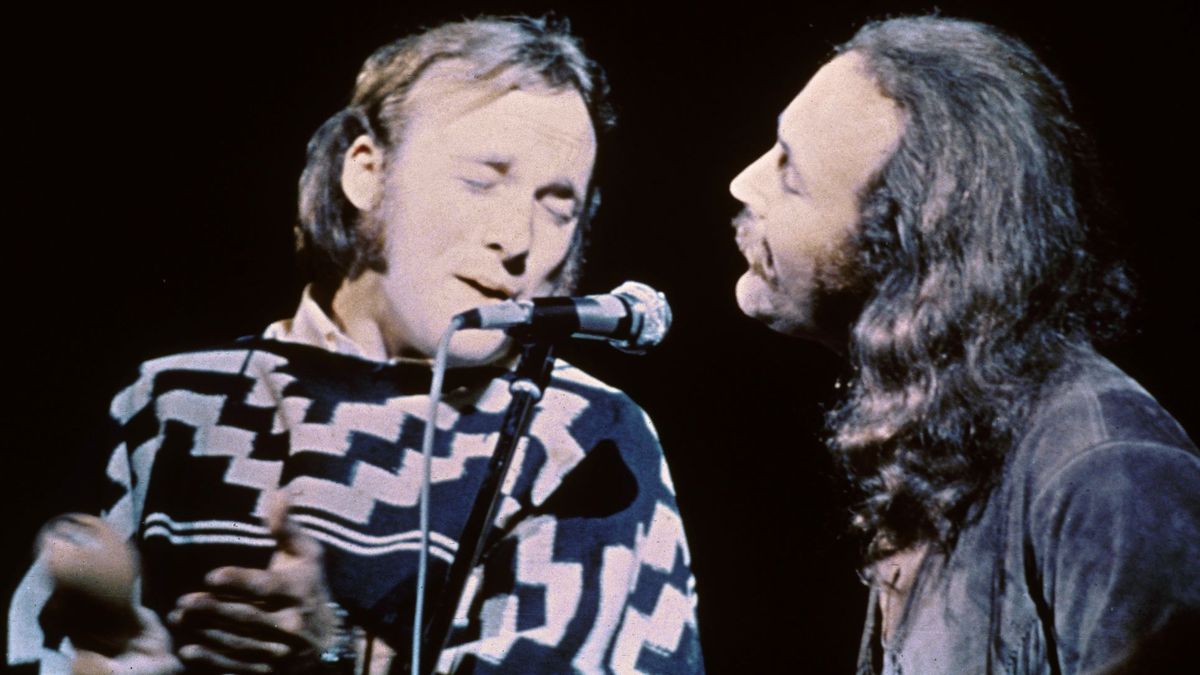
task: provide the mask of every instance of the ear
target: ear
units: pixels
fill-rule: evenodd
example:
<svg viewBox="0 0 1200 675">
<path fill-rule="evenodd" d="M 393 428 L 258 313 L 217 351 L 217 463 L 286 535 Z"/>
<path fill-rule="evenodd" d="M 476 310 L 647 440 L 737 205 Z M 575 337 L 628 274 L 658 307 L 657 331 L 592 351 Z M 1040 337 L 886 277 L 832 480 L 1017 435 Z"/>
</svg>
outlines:
<svg viewBox="0 0 1200 675">
<path fill-rule="evenodd" d="M 346 152 L 342 168 L 341 185 L 344 193 L 349 201 L 361 211 L 369 211 L 378 205 L 383 193 L 384 173 L 384 152 L 368 135 L 360 135 L 352 143 Z"/>
</svg>

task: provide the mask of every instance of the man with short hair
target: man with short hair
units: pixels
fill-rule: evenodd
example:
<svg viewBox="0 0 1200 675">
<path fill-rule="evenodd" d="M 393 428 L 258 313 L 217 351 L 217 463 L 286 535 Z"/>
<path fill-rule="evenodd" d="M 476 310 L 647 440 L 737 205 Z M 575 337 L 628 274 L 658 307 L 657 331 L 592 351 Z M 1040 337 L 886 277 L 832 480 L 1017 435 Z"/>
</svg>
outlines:
<svg viewBox="0 0 1200 675">
<path fill-rule="evenodd" d="M 1136 383 L 1096 352 L 1093 345 L 1121 320 L 1129 287 L 1123 268 L 1098 255 L 1092 154 L 1060 83 L 1024 44 L 983 24 L 927 16 L 868 24 L 823 67 L 779 116 L 777 144 L 733 180 L 730 192 L 746 206 L 735 222 L 737 241 L 751 267 L 737 283 L 737 301 L 745 313 L 782 332 L 820 341 L 846 356 L 853 370 L 843 401 L 828 415 L 831 448 L 859 494 L 852 524 L 868 539 L 865 568 L 873 590 L 858 671 L 896 673 L 1163 672 L 1200 610 L 1200 458 L 1183 429 Z"/>
<path fill-rule="evenodd" d="M 300 187 L 299 248 L 312 279 L 294 318 L 271 325 L 260 338 L 148 361 L 111 407 L 118 440 L 108 471 L 114 497 L 103 518 L 138 545 L 142 563 L 140 598 L 143 631 L 124 654 L 85 658 L 120 671 L 165 672 L 183 666 L 227 672 L 288 672 L 348 661 L 376 673 L 398 665 L 410 647 L 419 542 L 420 443 L 429 404 L 430 360 L 453 315 L 493 301 L 568 293 L 574 287 L 596 194 L 593 178 L 598 136 L 611 122 L 603 74 L 561 25 L 541 19 L 482 19 L 446 25 L 388 44 L 370 57 L 359 74 L 351 103 L 322 126 L 311 141 Z M 506 478 L 493 532 L 466 586 L 438 672 L 701 672 L 689 554 L 660 446 L 646 414 L 621 393 L 559 361 Z M 510 393 L 513 342 L 500 331 L 467 331 L 452 340 L 432 460 L 429 607 L 435 604 L 490 457 Z M 46 573 L 34 568 L 12 603 L 10 661 L 63 665 L 62 635 L 36 628 Z M 77 523 L 62 521 L 51 534 L 86 536 Z"/>
</svg>

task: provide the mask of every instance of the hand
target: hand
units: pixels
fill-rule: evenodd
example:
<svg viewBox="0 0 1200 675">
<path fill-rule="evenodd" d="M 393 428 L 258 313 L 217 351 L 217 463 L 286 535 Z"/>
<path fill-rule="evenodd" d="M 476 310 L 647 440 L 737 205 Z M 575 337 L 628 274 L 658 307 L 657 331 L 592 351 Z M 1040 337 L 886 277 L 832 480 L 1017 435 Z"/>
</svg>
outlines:
<svg viewBox="0 0 1200 675">
<path fill-rule="evenodd" d="M 72 661 L 71 670 L 73 675 L 108 675 L 116 673 L 132 675 L 167 675 L 182 672 L 182 663 L 172 654 L 170 636 L 153 611 L 142 607 L 137 609 L 138 618 L 142 628 L 141 632 L 126 643 L 125 651 L 115 656 L 105 656 L 97 652 L 78 649 Z"/>
<path fill-rule="evenodd" d="M 269 508 L 267 524 L 277 541 L 276 549 L 266 570 L 232 567 L 214 569 L 205 578 L 207 590 L 181 596 L 167 619 L 179 630 L 181 646 L 177 654 L 189 665 L 207 665 L 223 672 L 264 673 L 302 668 L 319 660 L 320 653 L 332 644 L 339 622 L 329 603 L 330 598 L 324 574 L 321 545 L 287 517 L 287 499 L 279 498 Z"/>
</svg>

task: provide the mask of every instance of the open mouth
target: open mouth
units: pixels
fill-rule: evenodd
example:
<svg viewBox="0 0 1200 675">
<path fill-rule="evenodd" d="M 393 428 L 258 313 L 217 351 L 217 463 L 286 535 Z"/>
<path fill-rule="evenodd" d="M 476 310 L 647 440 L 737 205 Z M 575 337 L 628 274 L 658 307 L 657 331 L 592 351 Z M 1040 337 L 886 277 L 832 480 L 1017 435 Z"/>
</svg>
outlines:
<svg viewBox="0 0 1200 675">
<path fill-rule="evenodd" d="M 456 276 L 456 278 L 472 288 L 483 296 L 500 301 L 504 301 L 510 299 L 513 294 L 506 289 L 490 287 L 466 277 Z"/>
<path fill-rule="evenodd" d="M 748 265 L 748 271 L 768 284 L 774 286 L 776 278 L 773 268 L 773 260 L 771 255 L 769 249 L 764 250 L 765 247 L 759 247 L 758 251 L 746 252 L 745 255 Z"/>
<path fill-rule="evenodd" d="M 756 219 L 749 209 L 743 209 L 734 218 L 732 224 L 735 230 L 735 243 L 746 260 L 752 273 L 764 279 L 771 279 L 770 271 L 774 266 L 773 254 L 767 241 L 763 238 L 753 234 L 752 229 Z"/>
</svg>

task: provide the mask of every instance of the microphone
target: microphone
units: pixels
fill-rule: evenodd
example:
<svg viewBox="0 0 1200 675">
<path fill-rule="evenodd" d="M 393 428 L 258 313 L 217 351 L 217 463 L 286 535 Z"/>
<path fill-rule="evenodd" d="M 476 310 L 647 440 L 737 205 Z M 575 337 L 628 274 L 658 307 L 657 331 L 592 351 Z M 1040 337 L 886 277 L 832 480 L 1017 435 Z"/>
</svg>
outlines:
<svg viewBox="0 0 1200 675">
<path fill-rule="evenodd" d="M 511 300 L 477 308 L 458 315 L 463 328 L 486 329 L 507 329 L 510 334 L 542 335 L 554 338 L 566 336 L 604 340 L 619 350 L 640 355 L 662 341 L 670 326 L 673 315 L 664 295 L 645 284 L 627 281 L 607 294 L 576 297 L 547 297 L 524 301 Z"/>
</svg>

